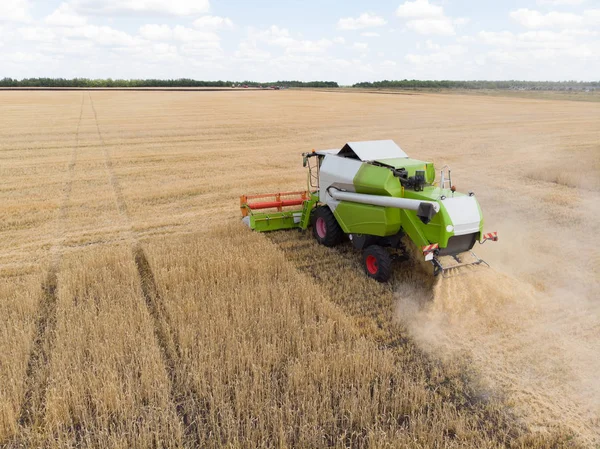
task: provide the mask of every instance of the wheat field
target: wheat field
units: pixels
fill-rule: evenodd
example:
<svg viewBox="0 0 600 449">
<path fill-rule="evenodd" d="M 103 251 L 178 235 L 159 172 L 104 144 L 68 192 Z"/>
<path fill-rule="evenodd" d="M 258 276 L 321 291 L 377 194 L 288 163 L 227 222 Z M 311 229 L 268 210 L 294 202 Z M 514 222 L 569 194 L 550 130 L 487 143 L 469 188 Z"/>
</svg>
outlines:
<svg viewBox="0 0 600 449">
<path fill-rule="evenodd" d="M 600 443 L 600 302 L 600 237 L 600 103 L 465 95 L 345 93 L 291 90 L 258 92 L 15 92 L 0 93 L 0 447 L 94 448 L 291 447 L 425 447 L 597 447 Z M 410 156 L 451 165 L 458 190 L 475 190 L 483 209 L 487 228 L 500 232 L 500 242 L 476 249 L 493 267 L 451 279 L 435 280 L 410 261 L 398 267 L 391 282 L 382 286 L 362 275 L 359 256 L 347 243 L 334 250 L 318 246 L 309 234 L 292 231 L 260 235 L 240 225 L 239 194 L 303 189 L 307 182 L 300 154 L 313 148 L 340 148 L 346 141 L 389 139 L 397 141 Z"/>
</svg>

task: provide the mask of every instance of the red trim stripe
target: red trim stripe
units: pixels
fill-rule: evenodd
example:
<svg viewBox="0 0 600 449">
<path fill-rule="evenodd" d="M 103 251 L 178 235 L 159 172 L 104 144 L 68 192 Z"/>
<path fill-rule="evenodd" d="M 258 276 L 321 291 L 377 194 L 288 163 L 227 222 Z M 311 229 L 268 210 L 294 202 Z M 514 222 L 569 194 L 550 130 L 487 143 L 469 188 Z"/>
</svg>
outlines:
<svg viewBox="0 0 600 449">
<path fill-rule="evenodd" d="M 423 247 L 422 248 L 424 254 L 426 254 L 435 250 L 438 249 L 439 245 L 436 243 L 428 245 L 427 245 Z"/>
<path fill-rule="evenodd" d="M 489 240 L 496 241 L 498 240 L 497 232 L 491 232 L 483 235 L 483 241 Z"/>
</svg>

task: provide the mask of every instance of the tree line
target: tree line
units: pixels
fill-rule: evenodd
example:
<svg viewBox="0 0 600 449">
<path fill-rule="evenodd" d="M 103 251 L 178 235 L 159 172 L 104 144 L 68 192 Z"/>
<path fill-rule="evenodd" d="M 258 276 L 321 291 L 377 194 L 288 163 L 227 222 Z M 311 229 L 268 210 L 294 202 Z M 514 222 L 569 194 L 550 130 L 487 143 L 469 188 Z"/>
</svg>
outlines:
<svg viewBox="0 0 600 449">
<path fill-rule="evenodd" d="M 109 88 L 113 87 L 126 88 L 167 87 L 230 87 L 234 85 L 246 85 L 250 87 L 255 87 L 264 86 L 325 88 L 335 88 L 339 87 L 337 82 L 329 81 L 312 81 L 308 82 L 296 81 L 280 81 L 268 82 L 244 81 L 240 82 L 217 80 L 219 81 L 206 81 L 183 78 L 177 79 L 99 79 L 77 78 L 70 79 L 60 78 L 25 78 L 20 80 L 6 77 L 0 80 L 0 87 L 46 87 L 69 88 Z"/>
<path fill-rule="evenodd" d="M 387 80 L 372 82 L 362 82 L 352 85 L 352 87 L 359 88 L 389 88 L 396 89 L 400 88 L 404 89 L 425 88 L 452 89 L 498 89 L 551 90 L 573 90 L 596 89 L 600 88 L 600 81 L 593 81 L 589 82 L 581 81 L 521 81 L 517 80 L 495 81 L 478 80 L 468 81 L 432 80 L 405 80 Z"/>
<path fill-rule="evenodd" d="M 281 80 L 268 82 L 246 81 L 231 81 L 221 80 L 213 81 L 197 80 L 185 78 L 173 79 L 99 79 L 77 78 L 70 79 L 62 78 L 33 78 L 15 79 L 6 77 L 0 80 L 0 87 L 41 87 L 74 88 L 141 88 L 162 87 L 166 88 L 199 87 L 213 87 L 222 88 L 236 86 L 261 87 L 277 86 L 287 88 L 339 88 L 338 83 L 333 81 L 312 81 L 306 82 L 294 80 Z M 595 90 L 600 89 L 600 81 L 521 81 L 517 80 L 495 81 L 478 80 L 466 81 L 436 80 L 388 80 L 356 83 L 351 87 L 358 88 L 416 89 L 420 88 L 439 89 L 470 89 L 557 90 Z"/>
</svg>

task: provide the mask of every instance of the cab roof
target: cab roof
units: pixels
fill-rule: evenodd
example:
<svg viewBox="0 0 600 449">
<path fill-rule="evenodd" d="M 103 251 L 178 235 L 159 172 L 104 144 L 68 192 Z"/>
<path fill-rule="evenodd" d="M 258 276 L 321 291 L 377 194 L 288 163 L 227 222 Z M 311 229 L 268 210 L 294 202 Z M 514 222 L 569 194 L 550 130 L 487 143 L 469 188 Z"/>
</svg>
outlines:
<svg viewBox="0 0 600 449">
<path fill-rule="evenodd" d="M 393 140 L 377 140 L 375 141 L 348 142 L 339 150 L 335 149 L 331 150 L 320 150 L 316 152 L 323 155 L 332 154 L 353 159 L 358 159 L 362 161 L 379 161 L 388 159 L 403 158 L 409 157 Z"/>
</svg>

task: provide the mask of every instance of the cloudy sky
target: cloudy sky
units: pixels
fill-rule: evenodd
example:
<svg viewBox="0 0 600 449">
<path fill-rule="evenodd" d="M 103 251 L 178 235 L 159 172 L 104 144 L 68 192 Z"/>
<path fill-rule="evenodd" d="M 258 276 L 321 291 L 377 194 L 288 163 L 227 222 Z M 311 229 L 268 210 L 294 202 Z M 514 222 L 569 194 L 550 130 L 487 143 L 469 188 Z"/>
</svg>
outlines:
<svg viewBox="0 0 600 449">
<path fill-rule="evenodd" d="M 600 0 L 345 0 L 251 0 L 0 0 L 0 77 L 179 78 L 244 80 L 313 79 L 334 80 L 344 84 L 370 80 L 416 78 L 425 79 L 600 80 Z"/>
</svg>

